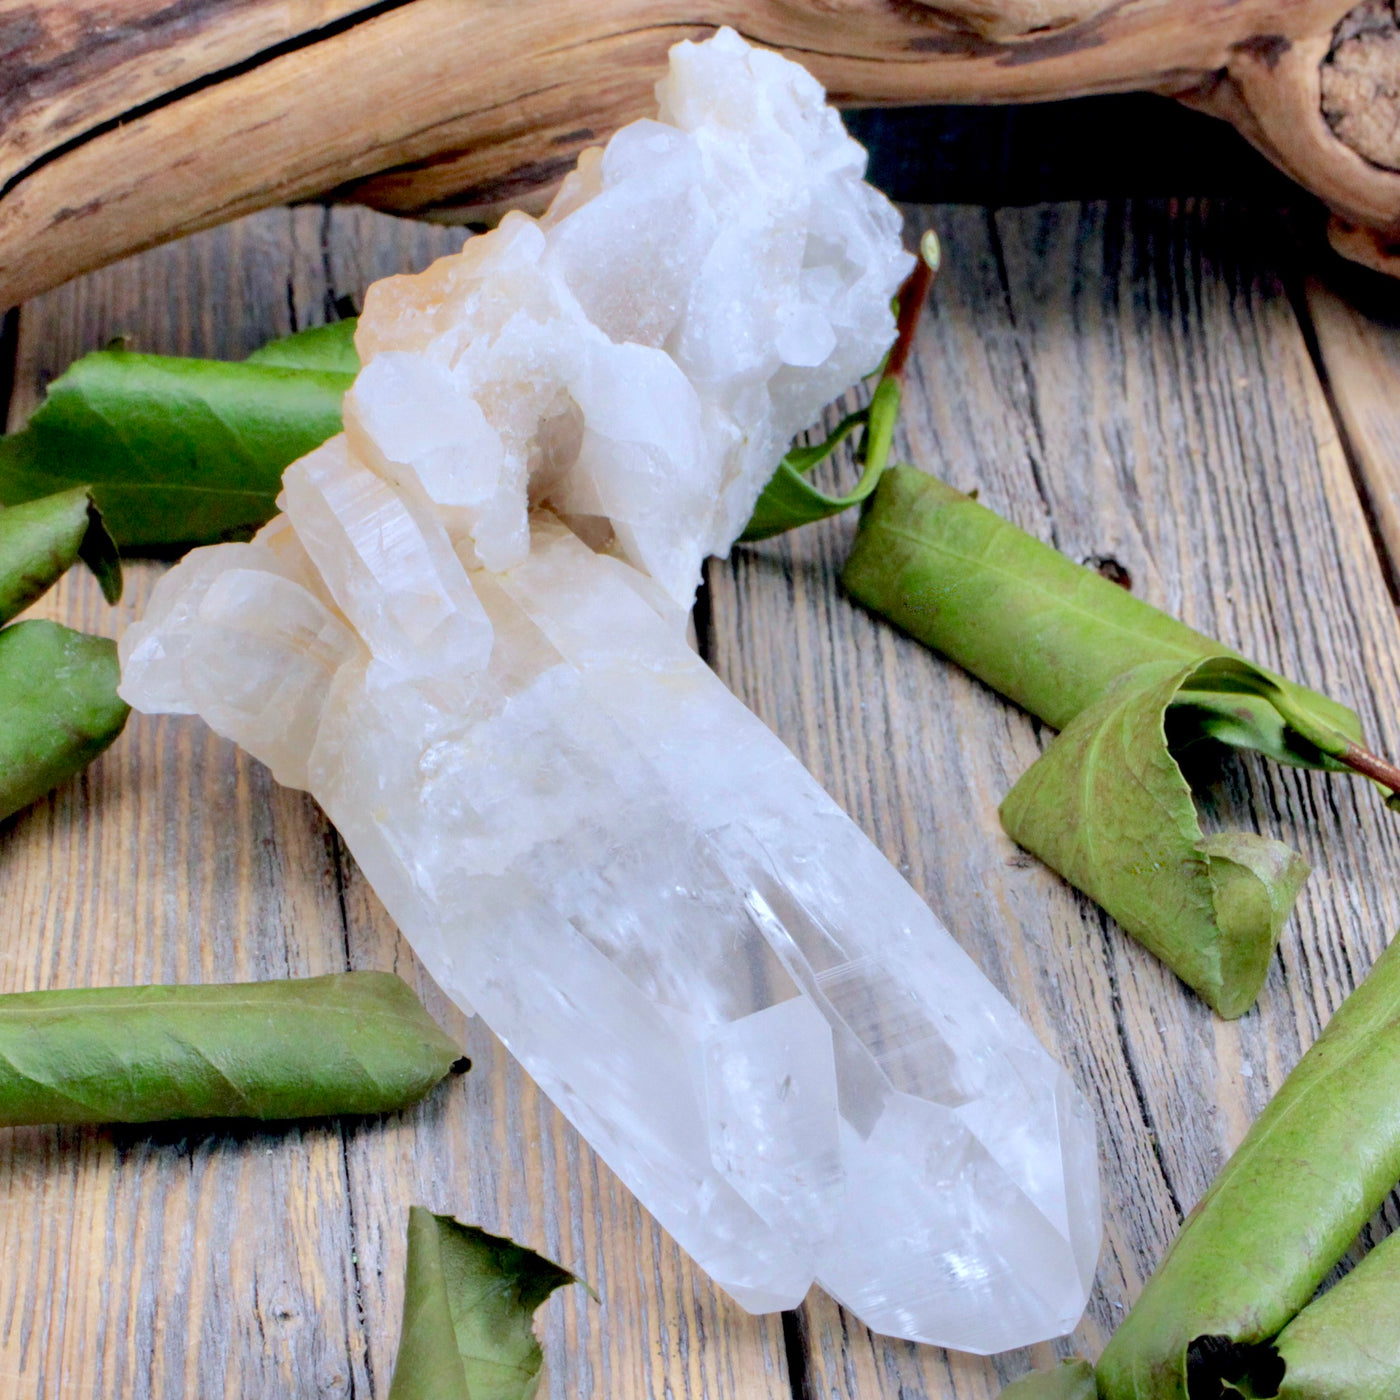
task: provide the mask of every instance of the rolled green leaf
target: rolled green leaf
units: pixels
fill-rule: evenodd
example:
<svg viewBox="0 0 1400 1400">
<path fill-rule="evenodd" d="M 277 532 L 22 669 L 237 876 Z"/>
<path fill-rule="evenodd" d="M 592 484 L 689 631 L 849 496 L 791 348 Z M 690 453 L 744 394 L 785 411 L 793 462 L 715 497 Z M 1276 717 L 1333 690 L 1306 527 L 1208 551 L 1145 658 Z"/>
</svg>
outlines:
<svg viewBox="0 0 1400 1400">
<path fill-rule="evenodd" d="M 1022 531 L 962 493 L 912 466 L 888 469 L 868 505 L 842 580 L 853 597 L 954 661 L 1054 728 L 1059 729 L 1102 696 L 1119 676 L 1149 662 L 1187 663 L 1238 654 L 1192 629 Z M 1310 737 L 1291 750 L 1285 742 L 1291 726 L 1280 725 L 1258 736 L 1242 716 L 1234 728 L 1221 724 L 1214 737 L 1273 753 L 1305 766 L 1338 768 L 1342 766 L 1315 744 L 1318 735 L 1329 735 L 1332 747 L 1360 739 L 1360 722 L 1349 708 L 1271 673 L 1263 672 L 1288 699 L 1291 717 L 1306 721 Z M 1201 703 L 1206 711 L 1219 713 L 1219 698 L 1208 693 Z"/>
<path fill-rule="evenodd" d="M 10 506 L 50 494 L 63 486 L 89 485 L 113 537 L 123 549 L 166 548 L 248 535 L 273 515 L 283 469 L 341 429 L 341 401 L 354 376 L 342 371 L 289 367 L 279 362 L 232 363 L 103 351 L 82 358 L 49 387 L 47 398 L 23 431 L 0 439 L 0 502 Z M 290 352 L 323 356 L 328 347 Z"/>
<path fill-rule="evenodd" d="M 1295 1317 L 1274 1342 L 1275 1365 L 1264 1369 L 1252 1389 L 1259 1396 L 1277 1396 L 1279 1400 L 1393 1400 L 1400 1395 L 1400 1234 L 1391 1234 L 1364 1257 L 1355 1269 Z"/>
<path fill-rule="evenodd" d="M 1002 1390 L 1000 1400 L 1095 1400 L 1096 1391 L 1093 1367 L 1086 1360 L 1068 1360 L 1052 1370 L 1032 1372 Z"/>
<path fill-rule="evenodd" d="M 92 637 L 43 619 L 19 622 L 0 630 L 0 821 L 80 771 L 115 740 L 125 724 L 130 708 L 116 695 L 119 667 L 115 642 Z"/>
<path fill-rule="evenodd" d="M 911 467 L 887 470 L 866 509 L 842 578 L 851 594 L 1062 732 L 1009 794 L 1000 812 L 1007 832 L 1104 908 L 1167 963 L 1224 1016 L 1238 1016 L 1252 1005 L 1308 868 L 1287 846 L 1246 832 L 1204 836 L 1176 754 L 1209 739 L 1307 768 L 1361 771 L 1393 791 L 1400 783 L 1400 771 L 1361 748 L 1359 720 L 1347 707 L 1266 671 L 1017 529 L 962 493 Z"/>
<path fill-rule="evenodd" d="M 21 993 L 0 996 L 0 1125 L 147 1122 L 181 1119 L 245 1118 L 275 1120 L 396 1111 L 421 1099 L 453 1066 L 460 1054 L 401 979 L 388 972 L 353 972 L 313 978 L 224 985 L 122 987 Z"/>
<path fill-rule="evenodd" d="M 410 1212 L 402 1334 L 388 1400 L 531 1400 L 538 1388 L 543 1357 L 532 1327 L 534 1311 L 558 1288 L 581 1280 L 560 1266 L 506 1239 L 413 1205 Z"/>
<path fill-rule="evenodd" d="M 1096 1369 L 1101 1400 L 1188 1400 L 1188 1361 L 1200 1394 L 1210 1394 L 1212 1378 L 1234 1373 L 1297 1316 L 1400 1176 L 1400 945 L 1398 940 L 1384 952 L 1363 984 L 1351 994 L 1272 1100 L 1190 1216 L 1169 1252 L 1105 1350 Z M 1392 1278 L 1389 1253 L 1379 1265 Z M 1347 1304 L 1344 1294 L 1331 1306 L 1339 1311 Z M 1353 1287 L 1368 1288 L 1365 1277 Z"/>
<path fill-rule="evenodd" d="M 1168 965 L 1224 1017 L 1237 1017 L 1252 1005 L 1265 978 L 1277 940 L 1310 867 L 1284 843 L 1248 832 L 1203 836 L 1189 787 L 1167 745 L 1166 710 L 1199 674 L 1221 669 L 1214 660 L 1181 666 L 1170 660 L 1146 663 L 1120 677 L 1069 724 L 1011 790 L 999 810 L 1007 834 L 1089 896 Z M 1250 669 L 1227 658 L 1225 666 Z"/>
<path fill-rule="evenodd" d="M 109 604 L 119 600 L 122 586 L 121 570 L 116 548 L 85 485 L 0 511 L 0 626 L 42 596 L 80 557 L 96 575 Z"/>
</svg>

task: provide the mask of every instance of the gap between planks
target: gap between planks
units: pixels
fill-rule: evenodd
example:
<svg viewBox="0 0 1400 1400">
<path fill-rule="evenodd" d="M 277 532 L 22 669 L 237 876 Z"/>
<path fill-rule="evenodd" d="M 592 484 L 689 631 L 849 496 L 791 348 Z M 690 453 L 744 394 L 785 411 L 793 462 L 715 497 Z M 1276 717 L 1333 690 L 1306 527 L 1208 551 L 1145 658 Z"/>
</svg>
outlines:
<svg viewBox="0 0 1400 1400">
<path fill-rule="evenodd" d="M 1295 292 L 1295 304 L 1370 526 L 1394 601 L 1400 606 L 1400 288 L 1393 280 L 1343 262 L 1333 255 L 1302 279 Z"/>
</svg>

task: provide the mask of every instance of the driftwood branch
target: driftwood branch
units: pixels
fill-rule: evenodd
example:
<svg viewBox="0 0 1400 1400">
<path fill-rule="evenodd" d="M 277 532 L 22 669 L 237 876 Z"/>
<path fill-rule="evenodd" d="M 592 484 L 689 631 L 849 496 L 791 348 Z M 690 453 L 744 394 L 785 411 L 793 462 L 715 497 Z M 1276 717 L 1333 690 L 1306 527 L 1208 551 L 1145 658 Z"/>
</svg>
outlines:
<svg viewBox="0 0 1400 1400">
<path fill-rule="evenodd" d="M 534 0 L 64 0 L 0 0 L 0 305 L 12 304 L 96 265 L 270 204 L 321 197 L 357 201 L 393 212 L 448 219 L 488 220 L 510 205 L 538 206 L 583 148 L 647 111 L 670 44 L 725 23 L 806 63 L 842 105 L 1012 102 L 1137 89 L 1168 94 L 1225 118 L 1334 211 L 1333 240 L 1352 257 L 1400 272 L 1400 29 L 1392 0 L 1049 0 L 716 0 L 683 7 L 667 0 L 603 0 L 586 6 Z"/>
</svg>

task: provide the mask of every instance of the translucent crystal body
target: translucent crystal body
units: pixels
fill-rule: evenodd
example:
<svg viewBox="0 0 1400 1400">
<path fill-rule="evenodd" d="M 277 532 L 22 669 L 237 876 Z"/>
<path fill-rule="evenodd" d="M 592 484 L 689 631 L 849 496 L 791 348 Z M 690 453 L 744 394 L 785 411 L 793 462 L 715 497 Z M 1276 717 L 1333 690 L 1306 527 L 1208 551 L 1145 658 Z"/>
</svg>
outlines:
<svg viewBox="0 0 1400 1400">
<path fill-rule="evenodd" d="M 708 44 L 677 46 L 656 122 L 638 123 L 586 158 L 541 222 L 516 217 L 423 274 L 373 288 L 358 337 L 365 367 L 347 401 L 346 431 L 287 470 L 280 516 L 251 543 L 195 551 L 159 583 L 144 619 L 123 638 L 123 693 L 141 710 L 194 712 L 320 800 L 432 975 L 480 1013 L 625 1182 L 722 1286 L 753 1310 L 795 1306 L 815 1278 L 877 1330 L 972 1350 L 999 1350 L 1070 1330 L 1088 1295 L 1099 1239 L 1094 1133 L 1082 1098 L 917 896 L 781 744 L 684 644 L 684 617 L 704 553 L 729 547 L 789 436 L 879 357 L 892 332 L 888 300 L 905 268 L 895 212 L 861 182 L 862 158 L 803 71 L 724 32 Z"/>
</svg>

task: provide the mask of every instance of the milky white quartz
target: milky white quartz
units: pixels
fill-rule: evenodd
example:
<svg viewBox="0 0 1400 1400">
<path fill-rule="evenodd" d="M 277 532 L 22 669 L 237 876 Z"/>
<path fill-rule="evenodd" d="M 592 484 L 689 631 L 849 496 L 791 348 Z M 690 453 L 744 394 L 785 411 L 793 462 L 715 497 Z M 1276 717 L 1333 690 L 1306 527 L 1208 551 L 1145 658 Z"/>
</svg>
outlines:
<svg viewBox="0 0 1400 1400">
<path fill-rule="evenodd" d="M 896 211 L 863 182 L 864 158 L 805 71 L 722 30 L 711 42 L 676 46 L 655 121 L 637 122 L 582 159 L 541 221 L 516 214 L 424 273 L 372 287 L 356 339 L 365 365 L 346 401 L 346 431 L 287 469 L 280 515 L 251 543 L 196 550 L 160 581 L 143 620 L 122 639 L 123 695 L 140 710 L 195 713 L 322 802 L 390 912 L 442 988 L 479 1011 L 561 1109 L 681 1244 L 741 1303 L 756 1311 L 796 1306 L 815 1278 L 876 1330 L 971 1350 L 995 1351 L 1069 1331 L 1083 1308 L 1100 1244 L 1094 1131 L 1082 1097 L 925 905 L 791 755 L 686 646 L 683 629 L 703 556 L 730 546 L 791 436 L 879 360 L 894 331 L 888 303 L 907 267 Z"/>
</svg>

